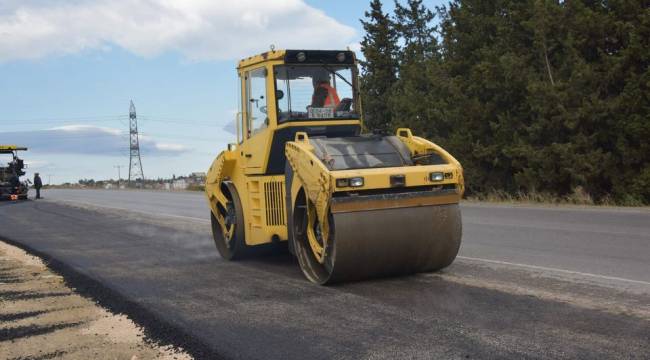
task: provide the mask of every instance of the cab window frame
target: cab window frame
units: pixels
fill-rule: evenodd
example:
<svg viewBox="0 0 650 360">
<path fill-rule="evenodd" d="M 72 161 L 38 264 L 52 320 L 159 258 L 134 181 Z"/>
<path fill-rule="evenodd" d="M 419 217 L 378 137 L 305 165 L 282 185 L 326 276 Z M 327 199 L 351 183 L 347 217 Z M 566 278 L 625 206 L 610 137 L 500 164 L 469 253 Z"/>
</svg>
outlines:
<svg viewBox="0 0 650 360">
<path fill-rule="evenodd" d="M 266 65 L 244 70 L 244 88 L 245 116 L 242 116 L 242 125 L 245 125 L 245 139 L 249 139 L 268 128 L 270 124 L 270 118 L 268 112 L 269 107 L 268 92 L 269 73 Z M 252 74 L 258 71 L 262 71 L 264 82 L 263 81 L 264 89 L 263 93 L 264 99 L 264 104 L 261 106 L 266 108 L 267 113 L 263 113 L 260 109 L 259 103 L 255 105 L 258 109 L 259 114 L 264 115 L 264 119 L 253 119 L 253 102 L 254 98 L 252 98 L 252 84 L 254 76 Z M 255 76 L 255 78 L 261 78 L 256 76 Z M 261 99 L 257 99 L 259 102 Z"/>
<path fill-rule="evenodd" d="M 293 63 L 289 64 L 278 64 L 272 66 L 273 74 L 273 86 L 275 94 L 275 116 L 278 125 L 283 123 L 309 121 L 321 121 L 344 120 L 361 120 L 360 105 L 360 98 L 358 78 L 358 68 L 356 64 L 343 64 L 350 68 L 351 76 L 353 103 L 356 107 L 355 114 L 357 115 L 344 117 L 320 118 L 310 118 L 306 117 L 302 118 L 294 118 L 282 119 L 280 112 L 280 100 L 277 96 L 278 90 L 278 81 L 284 81 L 277 78 L 278 70 L 284 67 L 299 67 L 320 66 L 324 65 L 334 67 L 340 67 L 342 64 L 296 64 Z M 290 86 L 282 97 L 290 103 L 291 99 L 291 90 Z M 336 76 L 334 76 L 336 83 Z"/>
</svg>

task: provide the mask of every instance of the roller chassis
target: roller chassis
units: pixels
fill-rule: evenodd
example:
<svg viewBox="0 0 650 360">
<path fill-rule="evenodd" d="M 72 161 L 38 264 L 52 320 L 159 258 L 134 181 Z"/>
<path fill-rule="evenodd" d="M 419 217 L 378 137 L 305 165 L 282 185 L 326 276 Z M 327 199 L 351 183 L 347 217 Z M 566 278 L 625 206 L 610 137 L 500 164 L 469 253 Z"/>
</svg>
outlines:
<svg viewBox="0 0 650 360">
<path fill-rule="evenodd" d="M 310 281 L 320 284 L 356 280 L 379 276 L 438 270 L 449 265 L 458 253 L 462 231 L 458 203 L 464 190 L 462 167 L 453 157 L 436 145 L 422 138 L 414 137 L 409 129 L 398 129 L 397 138 L 408 148 L 411 156 L 416 157 L 434 152 L 442 156 L 444 164 L 381 168 L 342 170 L 331 170 L 317 154 L 307 132 L 298 132 L 294 141 L 287 142 L 285 148 L 286 164 L 283 185 L 287 223 L 285 236 L 271 236 L 268 241 L 288 241 L 289 250 L 297 257 L 305 275 Z M 247 242 L 245 232 L 251 228 L 244 223 L 247 215 L 243 210 L 239 194 L 246 194 L 249 176 L 241 174 L 237 147 L 224 151 L 215 160 L 208 174 L 206 192 L 211 206 L 215 241 L 223 256 L 228 259 L 243 258 L 255 244 Z M 368 265 L 365 270 L 355 269 L 355 256 L 348 256 L 348 260 L 332 261 L 332 254 L 342 247 L 342 235 L 346 234 L 345 242 L 355 241 L 362 233 L 338 229 L 338 241 L 333 234 L 337 232 L 333 224 L 345 219 L 349 227 L 365 221 L 365 229 L 388 227 L 373 236 L 378 239 L 365 245 L 375 249 L 357 254 L 364 258 L 382 258 L 386 253 L 405 254 Z M 391 228 L 399 228 L 406 224 L 412 225 L 401 235 L 412 237 L 412 243 L 420 243 L 416 251 L 402 252 L 394 239 L 380 239 L 382 233 L 391 233 Z M 364 177 L 368 183 L 362 190 L 337 187 L 337 178 Z M 401 175 L 411 186 L 392 187 L 385 182 L 392 175 Z M 433 242 L 424 230 L 430 225 L 430 231 L 445 235 L 449 241 Z M 440 172 L 446 175 L 445 180 L 432 184 L 427 175 L 433 172 Z M 444 255 L 431 256 L 429 261 L 411 262 L 421 252 Z M 239 209 L 239 228 L 230 226 L 234 221 L 229 219 L 234 208 Z M 369 222 L 367 213 L 373 213 L 378 224 Z M 447 218 L 446 223 L 434 223 L 434 218 Z M 223 241 L 228 242 L 228 250 L 223 251 Z M 239 249 L 239 254 L 230 251 Z"/>
<path fill-rule="evenodd" d="M 271 244 L 288 242 L 289 251 L 296 256 L 306 279 L 319 284 L 366 279 L 371 277 L 437 270 L 449 265 L 455 258 L 460 246 L 462 227 L 458 203 L 464 191 L 463 169 L 459 162 L 439 146 L 427 140 L 413 135 L 409 129 L 398 129 L 395 136 L 360 135 L 361 119 L 340 119 L 280 122 L 276 88 L 267 82 L 266 128 L 252 132 L 250 117 L 247 113 L 258 100 L 249 101 L 248 79 L 256 69 L 265 68 L 264 74 L 275 74 L 273 66 L 290 62 L 290 57 L 302 53 L 296 51 L 271 52 L 242 60 L 238 68 L 242 85 L 243 109 L 238 126 L 238 142 L 219 154 L 212 164 L 206 178 L 206 194 L 211 211 L 213 234 L 217 249 L 225 259 L 234 260 L 249 256 L 252 250 Z M 313 52 L 318 56 L 331 59 L 336 57 L 325 52 Z"/>
</svg>

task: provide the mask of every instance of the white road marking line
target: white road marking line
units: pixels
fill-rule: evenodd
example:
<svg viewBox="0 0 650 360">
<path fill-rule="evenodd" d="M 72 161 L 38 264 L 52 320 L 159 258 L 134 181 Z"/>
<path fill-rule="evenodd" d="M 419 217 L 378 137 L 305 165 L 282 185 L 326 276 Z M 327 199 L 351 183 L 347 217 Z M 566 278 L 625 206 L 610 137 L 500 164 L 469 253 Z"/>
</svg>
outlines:
<svg viewBox="0 0 650 360">
<path fill-rule="evenodd" d="M 210 221 L 205 219 L 194 217 L 184 216 L 171 214 L 159 213 L 152 213 L 144 211 L 125 208 L 112 206 L 102 205 L 86 202 L 76 200 L 58 199 L 56 201 L 75 203 L 95 207 L 132 212 L 150 216 L 154 215 L 161 216 L 176 218 L 185 219 L 187 220 L 198 221 L 206 223 L 210 223 Z"/>
<path fill-rule="evenodd" d="M 598 278 L 608 280 L 626 282 L 640 284 L 650 286 L 650 282 L 629 279 L 583 272 L 540 266 L 517 263 L 495 260 L 462 256 L 457 256 L 457 258 L 467 260 L 491 263 L 503 265 L 522 267 L 527 268 L 546 271 L 550 271 L 568 274 L 581 276 Z"/>
</svg>

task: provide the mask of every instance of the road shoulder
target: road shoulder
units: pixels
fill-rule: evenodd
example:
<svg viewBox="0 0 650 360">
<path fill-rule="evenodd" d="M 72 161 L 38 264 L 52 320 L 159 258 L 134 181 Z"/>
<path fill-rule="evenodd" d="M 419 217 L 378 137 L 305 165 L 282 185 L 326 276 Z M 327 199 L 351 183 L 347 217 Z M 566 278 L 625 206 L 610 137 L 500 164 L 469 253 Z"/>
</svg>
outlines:
<svg viewBox="0 0 650 360">
<path fill-rule="evenodd" d="M 113 313 L 95 303 L 92 299 L 82 296 L 69 286 L 63 278 L 48 268 L 44 262 L 18 248 L 0 241 L 0 324 L 0 358 L 6 359 L 97 358 L 124 359 L 191 359 L 189 355 L 180 350 L 156 344 L 146 337 L 143 330 L 125 315 Z"/>
</svg>

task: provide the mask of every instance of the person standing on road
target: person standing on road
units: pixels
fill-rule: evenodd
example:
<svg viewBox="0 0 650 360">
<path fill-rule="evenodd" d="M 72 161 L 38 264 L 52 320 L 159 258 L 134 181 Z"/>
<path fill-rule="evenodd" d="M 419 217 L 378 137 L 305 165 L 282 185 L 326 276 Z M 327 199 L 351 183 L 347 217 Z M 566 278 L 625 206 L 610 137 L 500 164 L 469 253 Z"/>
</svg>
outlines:
<svg viewBox="0 0 650 360">
<path fill-rule="evenodd" d="M 39 175 L 39 173 L 35 173 L 34 178 L 34 187 L 36 190 L 36 199 L 40 199 L 41 198 L 40 194 L 40 190 L 42 186 L 42 181 Z"/>
</svg>

